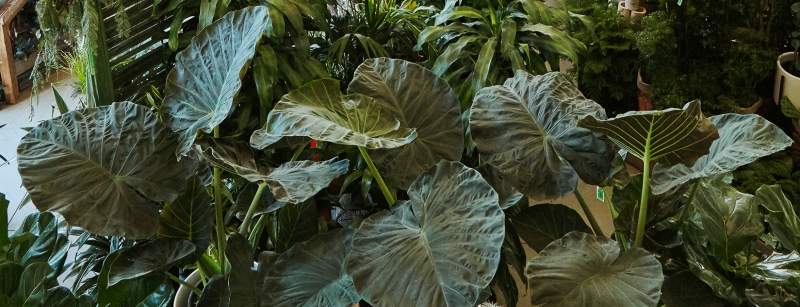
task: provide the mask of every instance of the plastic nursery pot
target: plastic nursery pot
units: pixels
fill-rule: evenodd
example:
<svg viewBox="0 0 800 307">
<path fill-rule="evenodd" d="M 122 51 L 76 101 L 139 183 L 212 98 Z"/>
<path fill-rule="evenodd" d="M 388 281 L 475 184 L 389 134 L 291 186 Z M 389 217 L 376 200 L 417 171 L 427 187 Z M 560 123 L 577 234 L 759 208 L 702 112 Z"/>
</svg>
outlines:
<svg viewBox="0 0 800 307">
<path fill-rule="evenodd" d="M 757 101 L 751 106 L 746 108 L 740 108 L 740 114 L 755 114 L 756 112 L 762 104 L 762 99 L 759 97 Z"/>
<path fill-rule="evenodd" d="M 794 60 L 795 56 L 793 52 L 787 52 L 780 56 L 777 61 L 777 69 L 775 78 L 774 97 L 775 104 L 779 104 L 783 96 L 788 96 L 788 97 L 795 107 L 800 107 L 800 76 L 791 75 L 783 66 L 783 64 L 789 64 Z"/>
<path fill-rule="evenodd" d="M 194 306 L 193 302 L 196 302 L 199 297 L 189 289 L 181 285 L 176 293 L 173 304 L 173 307 L 189 307 Z M 201 285 L 201 277 L 200 270 L 196 270 L 187 277 L 185 281 L 190 284 L 197 285 Z"/>
<path fill-rule="evenodd" d="M 625 9 L 627 8 L 626 4 L 629 0 L 625 1 L 622 1 L 618 2 L 618 11 L 622 15 L 627 16 L 631 16 L 631 13 L 634 21 L 640 21 L 642 17 L 644 17 L 647 13 L 646 7 L 640 6 L 634 10 L 629 9 Z M 638 6 L 638 2 L 636 5 Z"/>
<path fill-rule="evenodd" d="M 645 83 L 642 78 L 641 73 L 641 67 L 638 71 L 637 80 L 637 86 L 639 89 L 638 95 L 638 99 L 639 111 L 647 111 L 652 109 L 652 97 L 653 85 Z"/>
</svg>

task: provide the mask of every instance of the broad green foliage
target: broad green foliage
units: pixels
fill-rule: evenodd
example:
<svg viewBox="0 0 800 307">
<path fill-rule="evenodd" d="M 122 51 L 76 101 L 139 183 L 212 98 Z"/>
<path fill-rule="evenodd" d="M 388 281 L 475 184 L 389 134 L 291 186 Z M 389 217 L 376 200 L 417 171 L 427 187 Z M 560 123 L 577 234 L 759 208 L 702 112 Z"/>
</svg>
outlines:
<svg viewBox="0 0 800 307">
<path fill-rule="evenodd" d="M 589 307 L 622 306 L 626 307 L 643 306 L 656 306 L 659 300 L 663 278 L 661 265 L 653 255 L 642 249 L 635 248 L 622 252 L 616 242 L 604 237 L 600 237 L 578 232 L 571 232 L 559 240 L 552 243 L 540 252 L 538 256 L 529 261 L 526 270 L 526 276 L 530 278 L 531 300 L 532 304 L 545 307 L 556 306 L 576 306 Z"/>
<path fill-rule="evenodd" d="M 699 185 L 695 201 L 693 204 L 699 213 L 705 236 L 712 245 L 715 259 L 722 264 L 727 263 L 728 259 L 748 246 L 764 232 L 763 218 L 758 209 L 758 204 L 754 196 L 741 193 L 734 188 L 720 180 L 702 180 Z"/>
<path fill-rule="evenodd" d="M 40 210 L 60 213 L 71 225 L 79 226 L 96 234 L 124 236 L 131 238 L 149 238 L 155 234 L 159 224 L 159 209 L 151 201 L 172 202 L 186 186 L 186 179 L 189 175 L 189 158 L 179 162 L 173 157 L 177 144 L 177 136 L 145 107 L 122 101 L 109 106 L 72 111 L 57 118 L 43 122 L 32 130 L 22 139 L 18 148 L 19 169 L 24 185 L 28 191 L 34 204 Z"/>
<path fill-rule="evenodd" d="M 228 286 L 228 278 L 220 274 L 213 276 L 205 286 L 201 295 L 198 300 L 196 307 L 226 307 L 230 306 L 230 289 Z"/>
<path fill-rule="evenodd" d="M 359 146 L 371 149 L 400 147 L 409 143 L 416 138 L 417 134 L 413 129 L 402 128 L 400 122 L 388 111 L 386 102 L 360 94 L 343 95 L 339 88 L 339 81 L 334 79 L 323 79 L 310 82 L 284 96 L 269 114 L 265 127 L 266 133 L 254 133 L 250 143 L 254 147 L 260 149 L 277 142 L 283 137 L 304 136 L 318 140 L 347 145 Z"/>
<path fill-rule="evenodd" d="M 763 281 L 770 285 L 779 286 L 797 286 L 800 282 L 800 255 L 796 250 L 788 254 L 773 253 L 763 261 L 747 267 L 745 271 L 755 278 Z"/>
<path fill-rule="evenodd" d="M 299 242 L 303 242 L 308 240 L 318 233 L 318 214 L 315 204 L 311 199 L 302 203 L 288 204 L 278 211 L 275 221 L 272 222 L 273 227 L 269 232 L 277 253 L 283 253 Z"/>
<path fill-rule="evenodd" d="M 233 233 L 227 240 L 227 247 L 225 255 L 231 266 L 228 282 L 230 290 L 230 305 L 242 307 L 256 307 L 260 306 L 260 291 L 254 281 L 258 279 L 256 273 L 253 269 L 253 251 L 246 237 L 239 234 Z"/>
<path fill-rule="evenodd" d="M 330 232 L 316 235 L 310 240 L 297 244 L 281 255 L 268 272 L 262 290 L 265 296 L 262 306 L 277 307 L 307 307 L 326 306 L 351 307 L 360 300 L 353 285 L 353 279 L 346 274 L 345 267 L 347 255 L 352 246 L 351 242 L 355 229 L 339 229 Z"/>
<path fill-rule="evenodd" d="M 443 159 L 453 161 L 460 160 L 464 148 L 463 127 L 458 99 L 452 91 L 447 83 L 423 67 L 407 61 L 385 58 L 367 60 L 356 69 L 353 80 L 348 87 L 348 94 L 362 94 L 385 102 L 383 109 L 393 115 L 400 121 L 401 127 L 415 129 L 417 137 L 406 146 L 390 149 L 379 149 L 369 152 L 377 167 L 391 185 L 406 190 L 417 177 Z"/>
<path fill-rule="evenodd" d="M 654 194 L 661 194 L 672 188 L 691 180 L 709 177 L 733 171 L 739 167 L 750 163 L 761 157 L 769 155 L 782 150 L 791 145 L 792 140 L 775 125 L 758 115 L 725 114 L 709 117 L 710 122 L 718 129 L 719 138 L 712 143 L 708 154 L 699 158 L 692 167 L 682 164 L 665 167 L 659 164 L 654 167 L 652 180 Z"/>
<path fill-rule="evenodd" d="M 98 277 L 97 287 L 98 291 L 97 299 L 99 306 L 120 307 L 130 307 L 147 306 L 163 306 L 172 300 L 174 293 L 173 287 L 167 276 L 160 274 L 154 274 L 143 276 L 128 280 L 121 281 L 112 286 L 109 286 L 109 271 L 114 263 L 128 249 L 120 249 L 109 255 L 103 263 L 101 272 Z"/>
<path fill-rule="evenodd" d="M 715 295 L 725 299 L 736 305 L 741 304 L 744 299 L 743 295 L 726 276 L 717 271 L 712 258 L 709 257 L 704 246 L 707 240 L 702 229 L 699 221 L 695 222 L 689 221 L 681 228 L 684 240 L 683 248 L 690 270 L 701 280 L 710 287 Z M 699 213 L 696 219 L 700 220 Z"/>
<path fill-rule="evenodd" d="M 680 163 L 690 167 L 701 157 L 708 154 L 713 141 L 719 138 L 719 134 L 713 123 L 704 116 L 701 110 L 699 101 L 693 101 L 685 105 L 683 109 L 670 109 L 662 111 L 634 111 L 623 114 L 612 119 L 605 120 L 592 116 L 582 119 L 579 125 L 596 132 L 605 134 L 616 144 L 631 154 L 646 161 L 656 162 L 665 166 L 672 166 Z"/>
<path fill-rule="evenodd" d="M 798 250 L 800 239 L 800 218 L 796 213 L 791 202 L 786 197 L 783 193 L 780 186 L 775 185 L 771 186 L 763 186 L 756 191 L 756 202 L 767 210 L 765 220 L 769 223 L 771 232 L 784 247 L 789 250 Z"/>
<path fill-rule="evenodd" d="M 174 201 L 166 204 L 162 210 L 161 215 L 161 223 L 157 233 L 158 237 L 163 238 L 185 239 L 196 245 L 196 252 L 201 253 L 207 249 L 210 243 L 211 229 L 211 198 L 206 191 L 205 187 L 198 175 L 194 175 L 187 180 L 187 186 L 183 193 Z"/>
<path fill-rule="evenodd" d="M 471 110 L 470 121 L 472 135 L 485 163 L 490 164 L 506 175 L 515 188 L 527 196 L 536 199 L 552 199 L 567 195 L 575 190 L 579 177 L 589 184 L 601 184 L 608 176 L 615 153 L 610 146 L 593 135 L 591 131 L 578 127 L 578 121 L 585 116 L 605 118 L 605 113 L 599 105 L 583 96 L 565 75 L 558 73 L 550 73 L 540 76 L 535 76 L 519 70 L 514 78 L 507 80 L 504 85 L 484 88 L 477 95 Z"/>
<path fill-rule="evenodd" d="M 496 192 L 481 178 L 480 174 L 456 162 L 443 161 L 419 177 L 411 186 L 408 193 L 410 199 L 397 201 L 390 211 L 382 211 L 364 220 L 352 240 L 353 247 L 347 259 L 347 272 L 353 279 L 356 291 L 374 306 L 474 306 L 482 289 L 489 285 L 500 260 L 500 249 L 504 236 L 504 215 L 499 206 Z"/>
<path fill-rule="evenodd" d="M 293 161 L 284 163 L 277 168 L 273 168 L 260 165 L 256 160 L 256 154 L 251 147 L 244 143 L 229 139 L 206 139 L 198 141 L 201 155 L 212 164 L 244 178 L 252 182 L 264 181 L 270 187 L 273 197 L 281 202 L 288 202 L 299 203 L 307 200 L 329 185 L 332 180 L 346 173 L 349 165 L 349 160 L 333 159 L 321 162 L 311 161 Z"/>
<path fill-rule="evenodd" d="M 228 13 L 193 37 L 190 46 L 178 54 L 175 60 L 175 66 L 168 75 L 165 90 L 165 99 L 161 108 L 165 120 L 179 135 L 180 144 L 175 152 L 179 157 L 189 151 L 199 129 L 209 133 L 226 118 L 231 114 L 234 108 L 233 100 L 241 86 L 241 78 L 255 52 L 256 47 L 268 22 L 266 8 L 258 6 Z"/>
<path fill-rule="evenodd" d="M 236 215 L 240 220 L 244 219 L 258 189 L 258 185 L 252 183 L 245 186 L 245 187 L 239 194 L 236 200 L 235 205 L 237 211 Z M 285 202 L 277 201 L 272 193 L 268 191 L 262 191 L 262 194 L 253 212 L 255 216 L 273 212 L 285 206 Z"/>
<path fill-rule="evenodd" d="M 720 307 L 724 306 L 726 302 L 720 298 L 714 295 L 709 286 L 699 279 L 690 271 L 685 271 L 671 275 L 665 278 L 662 288 L 662 293 L 661 300 L 671 307 L 693 307 L 697 306 L 710 307 Z"/>
<path fill-rule="evenodd" d="M 147 243 L 134 246 L 123 251 L 113 262 L 110 267 L 108 273 L 108 286 L 113 286 L 121 281 L 133 279 L 154 272 L 158 272 L 166 270 L 170 268 L 185 258 L 195 253 L 195 245 L 186 240 L 180 239 L 172 239 L 162 238 Z"/>
<path fill-rule="evenodd" d="M 578 212 L 566 206 L 559 204 L 540 204 L 529 207 L 523 209 L 512 217 L 513 224 L 519 235 L 533 250 L 540 252 L 550 243 L 561 238 L 568 233 L 575 231 L 593 234 L 591 228 L 587 226 Z"/>
<path fill-rule="evenodd" d="M 614 220 L 614 226 L 616 231 L 620 231 L 630 238 L 635 237 L 637 221 L 639 214 L 639 204 L 642 192 L 642 175 L 632 176 L 630 182 L 623 188 L 614 187 L 611 198 L 611 202 L 618 215 Z M 648 209 L 646 220 L 646 228 L 673 216 L 683 207 L 687 200 L 684 196 L 686 189 L 683 189 L 669 193 L 656 195 L 650 194 L 648 198 Z"/>
<path fill-rule="evenodd" d="M 497 192 L 501 209 L 507 209 L 516 204 L 524 197 L 519 191 L 517 191 L 505 177 L 505 176 L 490 164 L 483 164 L 476 168 L 476 169 L 487 182 Z"/>
</svg>

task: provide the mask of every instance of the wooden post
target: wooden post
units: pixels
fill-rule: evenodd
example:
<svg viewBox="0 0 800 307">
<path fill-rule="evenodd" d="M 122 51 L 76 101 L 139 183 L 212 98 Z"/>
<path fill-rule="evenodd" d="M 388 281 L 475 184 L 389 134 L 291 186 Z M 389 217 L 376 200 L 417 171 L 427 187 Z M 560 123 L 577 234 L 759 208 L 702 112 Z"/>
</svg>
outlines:
<svg viewBox="0 0 800 307">
<path fill-rule="evenodd" d="M 0 76 L 2 76 L 2 82 L 5 88 L 4 89 L 6 100 L 9 104 L 15 104 L 19 102 L 19 92 L 17 76 L 14 58 L 13 43 L 12 45 L 11 34 L 12 36 L 10 25 L 6 23 L 5 17 L 0 16 Z"/>
</svg>

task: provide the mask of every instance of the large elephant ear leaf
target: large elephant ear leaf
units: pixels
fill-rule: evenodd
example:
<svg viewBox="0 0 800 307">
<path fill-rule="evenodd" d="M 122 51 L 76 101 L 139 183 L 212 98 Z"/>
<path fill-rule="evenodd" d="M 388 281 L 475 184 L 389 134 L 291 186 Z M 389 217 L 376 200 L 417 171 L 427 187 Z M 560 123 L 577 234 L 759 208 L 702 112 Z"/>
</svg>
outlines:
<svg viewBox="0 0 800 307">
<path fill-rule="evenodd" d="M 102 107 L 72 111 L 57 118 L 45 121 L 33 129 L 22 139 L 18 148 L 19 170 L 23 183 L 36 207 L 41 211 L 50 211 L 59 213 L 72 225 L 78 226 L 96 234 L 108 236 L 123 236 L 129 238 L 151 238 L 159 228 L 159 211 L 153 201 L 170 202 L 176 199 L 186 185 L 189 159 L 178 162 L 173 155 L 177 146 L 177 136 L 146 107 L 127 102 Z"/>
<path fill-rule="evenodd" d="M 383 211 L 364 220 L 353 238 L 353 247 L 348 257 L 347 272 L 352 278 L 359 294 L 376 307 L 391 306 L 474 306 L 482 290 L 489 285 L 500 261 L 501 247 L 504 240 L 504 215 L 498 204 L 497 194 L 478 172 L 456 162 L 441 161 L 437 166 L 420 176 L 408 189 L 409 201 L 397 201 L 390 211 Z"/>
<path fill-rule="evenodd" d="M 282 97 L 270 113 L 264 128 L 254 133 L 251 138 L 251 146 L 262 149 L 286 137 L 305 137 L 340 144 L 364 147 L 368 149 L 389 148 L 396 148 L 410 143 L 418 135 L 413 129 L 401 128 L 399 120 L 387 110 L 387 103 L 361 94 L 343 95 L 339 88 L 339 81 L 334 79 L 319 79 L 308 83 Z"/>
<path fill-rule="evenodd" d="M 198 175 L 194 175 L 188 179 L 186 190 L 176 200 L 165 205 L 161 213 L 161 224 L 158 230 L 158 237 L 163 238 L 184 239 L 196 244 L 196 250 L 201 253 L 206 251 L 210 243 L 211 229 L 211 199 L 204 185 Z"/>
<path fill-rule="evenodd" d="M 724 266 L 730 258 L 757 240 L 764 231 L 762 214 L 758 211 L 758 205 L 754 196 L 738 192 L 735 188 L 719 180 L 701 180 L 697 189 L 696 199 L 693 203 L 700 216 L 705 235 L 712 246 L 716 260 Z"/>
<path fill-rule="evenodd" d="M 202 30 L 192 40 L 190 45 L 176 56 L 175 66 L 168 75 L 165 90 L 165 99 L 162 106 L 165 121 L 180 135 L 180 144 L 176 153 L 179 156 L 186 154 L 190 149 L 198 130 L 202 130 L 209 133 L 233 111 L 233 100 L 241 86 L 241 78 L 255 52 L 256 47 L 268 22 L 266 7 L 257 6 L 247 8 L 229 13 Z"/>
<path fill-rule="evenodd" d="M 370 153 L 377 167 L 391 185 L 404 190 L 422 173 L 442 160 L 456 161 L 460 160 L 464 147 L 464 129 L 460 116 L 460 103 L 447 83 L 422 66 L 403 60 L 384 58 L 368 59 L 356 69 L 353 79 L 348 88 L 348 94 L 362 94 L 387 103 L 385 109 L 396 117 L 403 127 L 416 129 L 419 136 L 409 144 L 400 148 L 376 150 Z"/>
<path fill-rule="evenodd" d="M 605 118 L 605 111 L 595 102 L 585 98 L 564 74 L 556 73 L 535 76 L 519 70 L 514 78 L 508 79 L 504 84 L 485 88 L 478 92 L 471 109 L 470 122 L 472 135 L 485 163 L 491 164 L 508 176 L 516 188 L 526 196 L 536 199 L 553 199 L 572 193 L 576 188 L 579 175 L 586 183 L 599 184 L 608 178 L 615 152 L 606 143 L 594 136 L 592 132 L 577 126 L 578 120 L 584 116 Z"/>
<path fill-rule="evenodd" d="M 562 204 L 540 204 L 525 208 L 511 218 L 514 226 L 522 239 L 534 250 L 539 252 L 552 242 L 559 239 L 568 233 L 576 231 L 592 234 L 592 230 L 584 221 L 578 212 Z"/>
<path fill-rule="evenodd" d="M 198 140 L 201 155 L 212 164 L 244 178 L 252 182 L 264 181 L 270 189 L 273 197 L 280 202 L 302 203 L 329 185 L 332 180 L 348 172 L 349 160 L 335 158 L 330 160 L 320 162 L 314 161 L 293 161 L 284 163 L 276 168 L 267 167 L 258 164 L 255 159 L 255 153 L 252 148 L 245 143 L 229 139 L 210 139 Z"/>
<path fill-rule="evenodd" d="M 195 252 L 195 245 L 186 240 L 180 239 L 172 239 L 162 238 L 144 244 L 136 245 L 123 251 L 110 267 L 108 274 L 108 286 L 112 286 L 121 281 L 127 280 L 146 275 L 153 272 L 162 271 L 170 268 L 185 258 L 191 255 Z"/>
<path fill-rule="evenodd" d="M 670 109 L 662 111 L 634 111 L 625 113 L 612 119 L 605 120 L 592 116 L 587 117 L 581 120 L 579 125 L 595 132 L 605 134 L 617 145 L 644 161 L 656 162 L 669 167 L 680 163 L 691 167 L 701 157 L 709 153 L 709 149 L 714 141 L 719 138 L 719 133 L 710 120 L 702 114 L 700 101 L 696 100 L 685 105 L 683 109 Z"/>
<path fill-rule="evenodd" d="M 756 192 L 756 201 L 768 211 L 765 218 L 770 225 L 771 229 L 771 234 L 775 235 L 780 243 L 789 250 L 796 250 L 800 242 L 800 219 L 796 213 L 792 204 L 784 194 L 780 186 L 776 185 L 769 186 L 765 185 L 759 188 Z"/>
<path fill-rule="evenodd" d="M 316 235 L 310 240 L 297 244 L 281 255 L 268 272 L 264 282 L 263 290 L 265 306 L 284 307 L 313 307 L 320 306 L 343 307 L 351 307 L 361 299 L 354 289 L 352 278 L 346 274 L 345 267 L 346 256 L 352 246 L 351 242 L 355 229 L 338 229 L 333 231 Z"/>
<path fill-rule="evenodd" d="M 494 189 L 498 194 L 500 207 L 505 210 L 516 204 L 523 198 L 523 195 L 515 189 L 502 173 L 489 164 L 482 164 L 476 169 L 482 176 Z"/>
<path fill-rule="evenodd" d="M 653 194 L 660 194 L 685 182 L 699 178 L 705 178 L 724 173 L 733 171 L 739 167 L 750 163 L 760 158 L 782 150 L 792 144 L 792 139 L 784 133 L 775 125 L 758 115 L 725 114 L 708 118 L 718 131 L 720 137 L 712 143 L 708 154 L 699 158 L 692 167 L 681 164 L 668 167 L 658 164 L 653 168 L 652 184 Z"/>
<path fill-rule="evenodd" d="M 622 306 L 620 307 L 657 306 L 661 293 L 661 285 L 664 279 L 661 265 L 655 257 L 645 250 L 636 247 L 621 253 L 618 243 L 610 239 L 579 232 L 571 232 L 559 240 L 553 242 L 540 252 L 538 256 L 529 261 L 526 270 L 526 276 L 530 278 L 531 300 L 533 305 L 547 307 L 568 307 L 572 306 L 589 307 Z"/>
</svg>

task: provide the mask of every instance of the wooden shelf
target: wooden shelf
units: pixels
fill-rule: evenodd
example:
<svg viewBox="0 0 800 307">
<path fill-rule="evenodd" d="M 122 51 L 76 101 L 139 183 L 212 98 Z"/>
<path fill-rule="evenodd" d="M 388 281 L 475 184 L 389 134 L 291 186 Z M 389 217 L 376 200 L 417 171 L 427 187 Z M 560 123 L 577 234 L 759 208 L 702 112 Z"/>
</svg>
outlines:
<svg viewBox="0 0 800 307">
<path fill-rule="evenodd" d="M 0 8 L 0 78 L 1 76 L 7 103 L 14 104 L 19 103 L 19 87 L 17 77 L 16 64 L 14 58 L 13 42 L 14 36 L 11 27 L 11 22 L 29 0 L 10 0 Z"/>
</svg>

